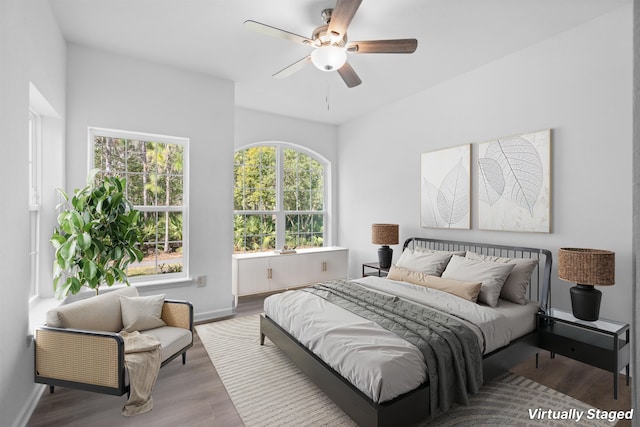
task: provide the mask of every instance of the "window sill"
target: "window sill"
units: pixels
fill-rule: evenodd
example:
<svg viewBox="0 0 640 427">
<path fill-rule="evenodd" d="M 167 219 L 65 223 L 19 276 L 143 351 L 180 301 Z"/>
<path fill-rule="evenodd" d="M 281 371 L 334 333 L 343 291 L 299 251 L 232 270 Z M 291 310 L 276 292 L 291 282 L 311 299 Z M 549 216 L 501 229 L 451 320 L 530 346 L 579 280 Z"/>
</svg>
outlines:
<svg viewBox="0 0 640 427">
<path fill-rule="evenodd" d="M 36 297 L 29 301 L 29 331 L 33 332 L 37 326 L 43 326 L 46 322 L 46 313 L 50 310 L 63 304 L 65 300 L 59 300 L 53 297 L 49 298 Z"/>
<path fill-rule="evenodd" d="M 140 282 L 130 281 L 131 286 L 135 286 L 137 288 L 147 290 L 170 288 L 175 287 L 188 286 L 194 283 L 194 278 L 190 277 L 180 277 L 178 278 L 161 279 L 151 280 Z M 127 286 L 122 284 L 115 286 L 122 287 Z"/>
</svg>

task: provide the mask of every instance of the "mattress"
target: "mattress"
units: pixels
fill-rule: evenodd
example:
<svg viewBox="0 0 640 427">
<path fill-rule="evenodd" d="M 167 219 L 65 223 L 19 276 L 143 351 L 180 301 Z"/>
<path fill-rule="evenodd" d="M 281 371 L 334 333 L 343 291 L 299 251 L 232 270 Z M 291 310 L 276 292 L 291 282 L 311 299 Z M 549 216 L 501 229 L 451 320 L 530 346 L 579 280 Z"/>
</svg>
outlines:
<svg viewBox="0 0 640 427">
<path fill-rule="evenodd" d="M 426 381 L 427 373 L 423 355 L 413 344 L 377 325 L 312 294 L 302 291 L 286 291 L 266 298 L 264 304 L 265 314 L 375 402 L 384 403 L 418 387 Z M 499 307 L 494 308 L 470 302 L 451 294 L 406 283 L 372 276 L 353 281 L 371 290 L 392 295 L 431 307 L 441 312 L 455 317 L 467 325 L 475 332 L 481 349 L 486 354 L 533 330 L 535 326 L 535 313 L 539 306 L 533 302 L 523 306 L 500 300 Z"/>
</svg>

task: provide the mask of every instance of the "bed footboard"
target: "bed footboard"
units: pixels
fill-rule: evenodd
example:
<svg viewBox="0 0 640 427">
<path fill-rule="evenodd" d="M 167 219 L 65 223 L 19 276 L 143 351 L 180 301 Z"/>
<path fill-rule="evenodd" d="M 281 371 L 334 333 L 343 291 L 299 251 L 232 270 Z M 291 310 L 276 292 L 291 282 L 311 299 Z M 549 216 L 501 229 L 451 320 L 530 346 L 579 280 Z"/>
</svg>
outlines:
<svg viewBox="0 0 640 427">
<path fill-rule="evenodd" d="M 379 404 L 375 403 L 309 350 L 267 316 L 261 315 L 260 319 L 261 345 L 263 345 L 265 336 L 269 339 L 302 370 L 309 379 L 314 383 L 360 426 L 399 426 L 412 425 L 427 418 L 430 412 L 429 403 L 429 386 L 426 384 L 389 402 Z"/>
</svg>

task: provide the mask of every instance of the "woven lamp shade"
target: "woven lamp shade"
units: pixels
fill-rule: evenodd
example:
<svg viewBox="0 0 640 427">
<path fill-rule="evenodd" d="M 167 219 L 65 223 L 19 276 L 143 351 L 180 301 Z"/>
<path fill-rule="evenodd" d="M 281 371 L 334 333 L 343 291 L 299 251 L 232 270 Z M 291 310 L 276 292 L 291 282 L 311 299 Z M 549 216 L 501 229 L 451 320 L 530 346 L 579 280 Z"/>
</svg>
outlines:
<svg viewBox="0 0 640 427">
<path fill-rule="evenodd" d="M 615 281 L 615 253 L 607 250 L 591 249 L 565 248 L 560 248 L 558 255 L 558 277 L 563 280 L 578 284 L 604 286 L 614 285 Z"/>
<path fill-rule="evenodd" d="M 394 245 L 399 243 L 399 224 L 372 224 L 372 244 L 389 245 Z"/>
</svg>

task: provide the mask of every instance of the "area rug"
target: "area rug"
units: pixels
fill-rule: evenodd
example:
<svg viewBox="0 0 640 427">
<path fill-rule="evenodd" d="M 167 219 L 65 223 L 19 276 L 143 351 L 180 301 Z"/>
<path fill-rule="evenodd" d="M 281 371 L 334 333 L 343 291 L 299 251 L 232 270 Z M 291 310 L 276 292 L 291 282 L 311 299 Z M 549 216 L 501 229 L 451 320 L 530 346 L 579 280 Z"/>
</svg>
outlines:
<svg viewBox="0 0 640 427">
<path fill-rule="evenodd" d="M 259 315 L 251 315 L 196 326 L 196 331 L 246 427 L 271 426 L 356 426 L 354 422 L 301 372 L 296 366 L 267 339 L 262 347 L 259 342 Z M 605 420 L 586 419 L 591 406 L 523 377 L 508 372 L 493 381 L 484 384 L 479 393 L 473 396 L 468 406 L 458 406 L 424 424 L 430 426 L 564 426 L 570 425 L 591 426 L 608 426 L 613 425 Z M 584 414 L 578 423 L 574 417 Z M 570 419 L 553 419 L 558 417 L 565 417 Z"/>
</svg>

